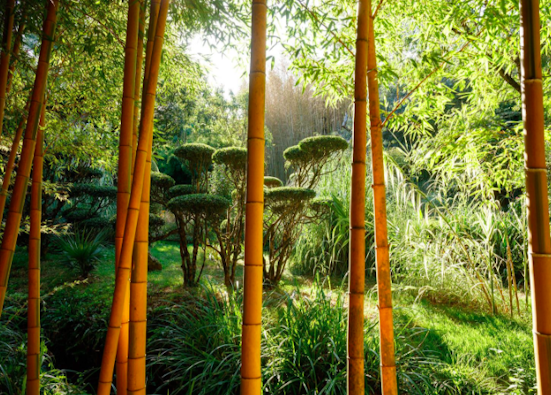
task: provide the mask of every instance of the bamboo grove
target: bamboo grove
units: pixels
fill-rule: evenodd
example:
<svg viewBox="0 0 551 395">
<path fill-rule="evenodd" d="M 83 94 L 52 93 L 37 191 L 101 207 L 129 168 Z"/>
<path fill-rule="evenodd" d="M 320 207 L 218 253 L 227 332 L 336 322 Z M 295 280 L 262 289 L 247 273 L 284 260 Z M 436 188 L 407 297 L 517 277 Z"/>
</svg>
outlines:
<svg viewBox="0 0 551 395">
<path fill-rule="evenodd" d="M 155 105 L 166 27 L 170 20 L 170 0 L 129 0 L 124 47 L 124 71 L 118 151 L 115 240 L 115 283 L 97 390 L 100 395 L 111 394 L 114 378 L 117 394 L 146 394 L 147 276 Z M 350 204 L 347 352 L 347 394 L 354 395 L 365 394 L 364 344 L 366 228 L 365 222 L 366 202 L 367 146 L 371 148 L 375 254 L 376 262 L 382 394 L 397 395 L 398 389 L 393 318 L 392 289 L 387 221 L 385 173 L 376 45 L 375 17 L 381 3 L 374 10 L 371 0 L 359 0 L 357 13 L 354 88 L 354 117 Z M 63 1 L 47 0 L 39 54 L 32 93 L 19 119 L 4 172 L 0 201 L 0 223 L 3 216 L 5 205 L 9 203 L 0 250 L 0 316 L 3 310 L 11 267 L 21 225 L 30 179 L 30 222 L 28 247 L 27 394 L 40 395 L 41 339 L 40 304 L 40 270 L 44 153 L 47 148 L 46 95 L 51 53 L 55 50 L 56 18 Z M 521 0 L 521 53 L 523 118 L 525 137 L 525 160 L 535 353 L 539 394 L 551 394 L 551 314 L 549 302 L 551 298 L 551 252 L 545 156 L 539 6 L 538 0 Z M 262 311 L 264 250 L 263 229 L 265 202 L 264 176 L 265 156 L 266 57 L 269 4 L 264 0 L 253 0 L 249 2 L 252 15 L 251 21 L 245 216 L 243 317 L 242 321 L 240 387 L 243 395 L 258 395 L 262 393 Z M 14 26 L 16 0 L 6 0 L 0 60 L 0 135 L 4 124 L 4 113 L 25 25 L 24 9 L 18 28 Z M 16 167 L 15 182 L 10 192 L 12 173 Z M 16 164 L 21 137 L 24 141 Z"/>
</svg>

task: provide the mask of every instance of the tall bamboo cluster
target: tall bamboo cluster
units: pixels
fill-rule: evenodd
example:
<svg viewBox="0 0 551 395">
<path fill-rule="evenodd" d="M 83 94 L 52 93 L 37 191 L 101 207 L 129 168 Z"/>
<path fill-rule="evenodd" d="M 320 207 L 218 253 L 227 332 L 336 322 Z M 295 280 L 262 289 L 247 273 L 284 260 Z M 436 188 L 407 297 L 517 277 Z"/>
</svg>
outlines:
<svg viewBox="0 0 551 395">
<path fill-rule="evenodd" d="M 263 246 L 264 171 L 265 151 L 264 126 L 265 116 L 266 52 L 267 5 L 265 0 L 252 0 L 251 62 L 250 67 L 249 88 L 248 129 L 247 188 L 246 197 L 244 279 L 244 301 L 242 331 L 241 395 L 259 395 L 261 391 L 261 325 L 262 303 Z"/>
<path fill-rule="evenodd" d="M 535 355 L 538 386 L 538 394 L 546 395 L 551 394 L 551 254 L 551 242 L 549 220 L 544 134 L 544 115 L 540 39 L 539 0 L 520 0 L 521 34 L 521 78 L 525 143 L 525 158 L 528 225 L 528 234 L 532 289 L 532 303 Z"/>
<path fill-rule="evenodd" d="M 12 50 L 12 40 L 15 11 L 14 13 L 15 5 L 15 0 L 7 0 L 6 2 L 4 26 L 3 39 L 2 46 L 3 44 L 2 53 L 0 56 L 0 135 L 2 134 L 3 128 L 3 122 L 6 99 L 6 90 L 10 65 L 10 58 Z"/>
<path fill-rule="evenodd" d="M 133 150 L 133 137 L 135 80 L 137 56 L 140 4 L 138 0 L 130 0 L 129 2 L 123 83 L 123 91 L 119 145 L 119 156 L 117 190 L 117 212 L 115 234 L 115 264 L 118 269 L 126 218 L 130 196 Z M 129 289 L 126 293 L 116 359 L 117 393 L 123 395 L 127 393 L 128 349 Z"/>
<path fill-rule="evenodd" d="M 372 14 L 371 0 L 367 0 L 369 17 L 368 52 L 368 58 L 367 69 L 369 70 L 368 78 L 369 105 L 373 185 L 376 255 L 380 341 L 380 356 L 382 384 L 382 395 L 397 395 L 397 387 L 395 357 L 394 332 L 392 310 L 392 302 L 391 281 L 387 227 L 386 196 L 383 154 L 383 143 L 380 110 L 379 89 L 377 75 L 376 50 L 374 28 L 374 18 Z"/>
<path fill-rule="evenodd" d="M 28 254 L 29 258 L 28 265 L 28 307 L 27 372 L 26 395 L 40 395 L 40 369 L 41 365 L 40 348 L 41 343 L 40 338 L 40 272 L 41 236 L 42 208 L 42 189 L 43 167 L 44 143 L 45 109 L 44 105 L 41 112 L 40 124 L 37 136 L 37 143 L 34 156 L 32 175 L 31 197 L 30 210 L 30 224 Z"/>
<path fill-rule="evenodd" d="M 153 133 L 150 133 L 141 201 L 133 256 L 134 260 L 131 276 L 130 293 L 130 317 L 129 327 L 130 339 L 129 348 L 128 393 L 136 394 L 145 393 L 146 387 L 146 348 L 147 302 L 147 287 L 149 236 L 149 216 L 151 181 L 151 168 Z M 148 32 L 148 40 L 146 50 L 146 63 L 144 75 L 144 87 L 149 84 L 153 46 L 155 42 L 154 37 L 160 13 L 160 1 L 151 1 L 150 22 Z M 139 28 L 142 35 L 142 50 L 143 48 L 143 25 Z M 148 128 L 153 131 L 152 119 Z M 135 98 L 139 96 L 139 91 L 135 90 Z"/>
<path fill-rule="evenodd" d="M 47 1 L 48 7 L 47 16 L 43 26 L 43 34 L 35 80 L 26 126 L 24 141 L 15 182 L 1 246 L 0 247 L 0 316 L 2 312 L 12 260 L 15 249 L 29 179 L 36 143 L 40 114 L 42 109 L 49 66 L 49 60 L 53 42 L 59 0 Z"/>
<path fill-rule="evenodd" d="M 349 395 L 360 395 L 365 393 L 364 361 L 364 337 L 363 328 L 364 324 L 365 272 L 365 195 L 367 126 L 367 87 L 366 83 L 367 73 L 368 41 L 368 0 L 360 0 L 358 4 L 358 19 L 355 64 L 355 89 L 353 147 L 350 212 L 349 271 L 349 305 L 347 351 L 347 390 Z"/>
<path fill-rule="evenodd" d="M 397 388 L 395 358 L 394 333 L 392 310 L 391 276 L 390 271 L 388 238 L 387 230 L 386 195 L 383 154 L 383 143 L 380 110 L 379 89 L 377 75 L 376 48 L 375 44 L 374 21 L 372 14 L 371 0 L 367 0 L 369 17 L 368 50 L 368 56 L 367 69 L 369 70 L 368 78 L 369 105 L 373 185 L 376 255 L 380 341 L 380 357 L 383 395 L 397 395 Z"/>
<path fill-rule="evenodd" d="M 110 392 L 118 341 L 121 330 L 121 325 L 132 265 L 132 257 L 137 233 L 142 234 L 145 221 L 140 222 L 140 229 L 138 229 L 138 222 L 139 218 L 148 160 L 151 156 L 151 144 L 155 97 L 168 10 L 169 0 L 161 0 L 155 31 L 148 71 L 144 80 L 146 85 L 143 96 L 142 112 L 130 195 L 116 277 L 115 287 L 111 312 L 104 350 L 98 388 L 98 394 L 109 394 Z M 145 388 L 135 388 L 131 391 L 140 392 L 145 392 Z M 141 375 L 145 378 L 145 369 Z M 145 353 L 145 337 L 143 347 Z M 129 386 L 133 384 L 130 379 Z"/>
</svg>

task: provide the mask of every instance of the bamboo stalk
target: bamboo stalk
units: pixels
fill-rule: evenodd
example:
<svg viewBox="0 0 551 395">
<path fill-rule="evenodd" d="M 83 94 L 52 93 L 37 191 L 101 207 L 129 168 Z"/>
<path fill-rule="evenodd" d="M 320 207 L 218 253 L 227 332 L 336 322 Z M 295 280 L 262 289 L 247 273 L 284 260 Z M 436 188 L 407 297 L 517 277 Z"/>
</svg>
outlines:
<svg viewBox="0 0 551 395">
<path fill-rule="evenodd" d="M 397 395 L 397 385 L 395 359 L 394 330 L 393 325 L 391 279 L 387 230 L 386 200 L 382 134 L 379 93 L 374 26 L 371 8 L 371 0 L 367 0 L 368 5 L 369 23 L 368 46 L 368 83 L 372 162 L 375 232 L 379 318 L 382 395 Z"/>
<path fill-rule="evenodd" d="M 155 41 L 152 52 L 150 70 L 144 102 L 144 110 L 142 114 L 133 180 L 121 251 L 117 273 L 109 324 L 104 350 L 97 393 L 101 395 L 110 393 L 115 357 L 120 330 L 126 294 L 130 277 L 133 249 L 136 237 L 137 227 L 146 170 L 150 136 L 152 132 L 151 128 L 154 114 L 155 97 L 168 10 L 169 0 L 162 0 L 155 35 Z"/>
<path fill-rule="evenodd" d="M 369 14 L 367 0 L 360 0 L 358 4 L 358 18 L 355 65 L 355 91 L 353 149 L 351 183 L 349 261 L 349 307 L 347 353 L 347 394 L 352 395 L 361 395 L 365 394 L 364 353 L 364 329 L 365 269 L 365 196 L 367 125 L 367 87 L 366 83 L 367 73 Z"/>
<path fill-rule="evenodd" d="M 28 335 L 27 342 L 27 372 L 26 395 L 40 395 L 40 369 L 41 365 L 40 346 L 41 346 L 40 335 L 41 328 L 40 321 L 40 272 L 41 236 L 42 208 L 42 186 L 44 145 L 45 107 L 43 105 L 40 120 L 40 126 L 37 135 L 37 145 L 35 151 L 32 176 L 30 216 L 30 225 L 28 255 L 28 318 L 27 331 Z"/>
<path fill-rule="evenodd" d="M 133 147 L 132 151 L 133 155 L 132 160 L 132 170 L 133 172 L 135 161 L 135 153 L 137 148 L 138 138 L 138 128 L 141 108 L 140 103 L 142 74 L 144 42 L 145 22 L 145 4 L 144 0 L 140 0 L 140 6 L 139 22 L 138 35 L 137 59 L 136 64 L 135 85 L 134 101 L 135 105 L 134 110 L 133 135 Z M 158 9 L 159 1 L 153 1 L 152 4 L 151 14 L 156 16 L 155 21 L 158 15 Z M 149 32 L 155 32 L 150 27 Z"/>
<path fill-rule="evenodd" d="M 2 312 L 9 275 L 17 240 L 32 162 L 34 154 L 40 114 L 43 104 L 44 95 L 49 67 L 49 59 L 52 48 L 59 0 L 48 1 L 48 10 L 46 19 L 43 26 L 43 35 L 33 91 L 27 122 L 24 141 L 6 224 L 0 250 L 0 316 Z"/>
<path fill-rule="evenodd" d="M 528 233 L 530 261 L 530 278 L 532 285 L 532 305 L 534 340 L 538 390 L 538 394 L 551 394 L 551 286 L 551 241 L 549 223 L 546 162 L 545 157 L 543 96 L 541 62 L 539 0 L 520 0 L 521 44 L 521 78 L 526 157 L 525 158 L 528 222 Z"/>
<path fill-rule="evenodd" d="M 151 180 L 150 178 L 152 153 L 153 133 L 151 133 L 149 138 L 148 155 L 146 161 L 146 166 L 136 236 L 134 247 L 130 289 L 130 322 L 129 367 L 128 374 L 129 381 L 128 392 L 134 394 L 145 394 L 146 390 L 146 340 L 147 318 L 147 287 L 149 236 L 149 215 Z M 150 75 L 151 56 L 154 42 L 154 32 L 156 28 L 159 11 L 159 2 L 152 2 L 151 7 L 146 59 L 146 73 L 144 77 L 144 85 L 149 81 Z M 139 110 L 137 101 L 139 97 L 139 90 L 136 85 L 135 94 L 135 120 Z M 143 51 L 143 34 L 144 24 L 140 25 L 142 37 L 138 40 Z M 141 77 L 141 60 L 139 73 Z M 153 123 L 149 127 L 153 131 Z M 136 77 L 138 82 L 138 74 Z"/>
<path fill-rule="evenodd" d="M 262 304 L 263 248 L 263 220 L 264 198 L 263 182 L 264 178 L 265 150 L 264 125 L 265 121 L 266 49 L 267 7 L 266 0 L 252 0 L 251 52 L 249 84 L 248 135 L 247 181 L 245 226 L 244 293 L 243 322 L 242 327 L 242 342 L 241 395 L 260 395 L 262 386 L 261 369 L 261 326 Z"/>
<path fill-rule="evenodd" d="M 140 4 L 138 0 L 129 0 L 125 54 L 120 136 L 117 193 L 117 213 L 115 237 L 115 264 L 118 269 L 130 194 L 133 150 L 134 96 L 139 24 Z M 126 395 L 127 391 L 128 359 L 128 341 L 129 331 L 128 327 L 129 317 L 129 292 L 126 293 L 120 333 L 118 342 L 116 363 L 117 389 L 117 394 Z"/>
<path fill-rule="evenodd" d="M 2 222 L 6 202 L 12 174 L 15 167 L 15 162 L 17 155 L 18 150 L 25 125 L 27 118 L 25 114 L 29 111 L 30 101 L 30 97 L 26 105 L 24 112 L 21 117 L 18 127 L 15 133 L 10 152 L 6 166 L 4 175 L 2 183 L 2 188 L 0 192 L 0 223 Z"/>
<path fill-rule="evenodd" d="M 10 58 L 12 47 L 12 40 L 15 11 L 14 13 L 15 4 L 15 0 L 7 0 L 6 4 L 4 25 L 2 54 L 0 56 L 0 135 L 2 135 L 4 114 L 6 99 L 6 92 L 8 77 L 10 62 Z"/>
</svg>

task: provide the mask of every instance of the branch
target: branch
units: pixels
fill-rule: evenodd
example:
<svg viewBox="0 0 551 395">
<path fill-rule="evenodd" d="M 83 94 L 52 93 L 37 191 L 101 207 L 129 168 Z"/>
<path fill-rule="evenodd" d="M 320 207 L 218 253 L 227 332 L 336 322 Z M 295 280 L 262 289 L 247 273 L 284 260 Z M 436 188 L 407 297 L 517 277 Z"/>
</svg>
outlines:
<svg viewBox="0 0 551 395">
<path fill-rule="evenodd" d="M 393 117 L 395 113 L 413 93 L 421 87 L 424 83 L 447 63 L 447 60 L 444 60 L 436 67 L 407 94 L 392 110 L 387 116 L 384 121 L 381 125 L 381 130 L 386 125 L 387 121 Z M 462 52 L 463 50 L 471 44 L 471 41 L 467 41 L 461 48 L 458 53 Z M 482 31 L 477 34 L 480 35 Z"/>
<path fill-rule="evenodd" d="M 379 3 L 376 8 L 375 11 L 372 16 L 372 19 L 375 19 L 385 0 L 380 0 Z"/>
<path fill-rule="evenodd" d="M 319 20 L 318 16 L 305 5 L 301 0 L 297 0 L 300 5 L 313 17 L 315 21 L 326 29 L 343 47 L 345 49 L 354 57 L 355 56 L 351 49 L 331 30 L 322 22 Z"/>
</svg>

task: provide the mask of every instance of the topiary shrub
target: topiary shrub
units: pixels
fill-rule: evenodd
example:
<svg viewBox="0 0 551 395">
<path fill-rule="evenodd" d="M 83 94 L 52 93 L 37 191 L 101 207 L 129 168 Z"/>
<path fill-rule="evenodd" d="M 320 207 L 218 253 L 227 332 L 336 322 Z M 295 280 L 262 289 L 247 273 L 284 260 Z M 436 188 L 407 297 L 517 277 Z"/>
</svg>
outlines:
<svg viewBox="0 0 551 395">
<path fill-rule="evenodd" d="M 224 214 L 232 202 L 224 197 L 204 193 L 175 196 L 167 204 L 167 208 L 175 215 L 180 241 L 180 251 L 184 281 L 184 286 L 196 286 L 199 282 L 205 263 L 205 253 L 203 253 L 203 262 L 200 270 L 197 274 L 197 263 L 199 247 L 202 243 L 205 250 L 206 246 L 207 227 L 211 224 L 219 224 L 223 219 Z M 188 233 L 191 233 L 192 252 L 190 253 L 188 247 Z"/>
<path fill-rule="evenodd" d="M 109 186 L 101 185 L 86 183 L 75 183 L 70 187 L 70 191 L 69 193 L 71 197 L 76 197 L 87 196 L 96 199 L 110 199 L 115 200 L 117 196 L 117 188 L 113 186 Z"/>
<path fill-rule="evenodd" d="M 221 264 L 224 271 L 224 282 L 229 291 L 232 291 L 235 280 L 235 275 L 238 259 L 242 251 L 244 231 L 245 195 L 246 185 L 247 151 L 245 148 L 235 147 L 229 147 L 218 150 L 214 155 L 213 159 L 216 165 L 214 175 L 215 183 L 214 188 L 216 192 L 229 197 L 231 201 L 231 205 L 228 209 L 224 221 L 218 226 L 214 225 L 212 229 L 218 240 L 219 248 L 214 250 L 219 254 Z"/>
<path fill-rule="evenodd" d="M 176 185 L 168 190 L 168 195 L 169 199 L 172 199 L 176 197 L 188 195 L 195 194 L 198 192 L 195 185 Z"/>
<path fill-rule="evenodd" d="M 215 152 L 215 149 L 205 144 L 195 143 L 189 143 L 191 144 L 186 144 L 174 150 L 174 155 L 181 160 L 190 171 L 192 176 L 192 184 L 196 185 L 197 190 L 206 190 L 208 186 L 208 173 L 212 164 L 212 158 Z"/>
<path fill-rule="evenodd" d="M 299 142 L 298 145 L 287 148 L 283 154 L 286 161 L 286 168 L 291 169 L 292 173 L 290 178 L 297 187 L 314 188 L 323 174 L 322 172 L 327 163 L 337 155 L 345 151 L 349 145 L 347 141 L 339 136 L 315 136 L 306 138 Z"/>
<path fill-rule="evenodd" d="M 283 183 L 279 178 L 270 176 L 266 176 L 265 178 L 264 176 L 264 185 L 269 188 L 283 187 Z"/>
</svg>

